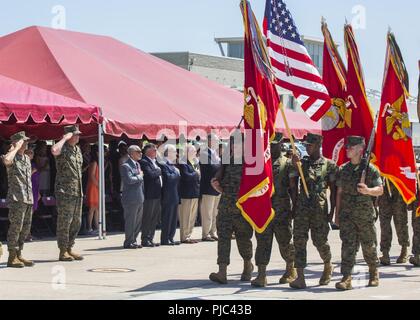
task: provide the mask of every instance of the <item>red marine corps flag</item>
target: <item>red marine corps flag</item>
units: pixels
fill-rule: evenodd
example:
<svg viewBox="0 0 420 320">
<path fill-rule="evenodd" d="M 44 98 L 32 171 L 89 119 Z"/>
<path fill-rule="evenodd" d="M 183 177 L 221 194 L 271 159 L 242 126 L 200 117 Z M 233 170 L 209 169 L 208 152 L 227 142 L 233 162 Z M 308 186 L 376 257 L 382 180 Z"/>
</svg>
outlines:
<svg viewBox="0 0 420 320">
<path fill-rule="evenodd" d="M 275 215 L 272 206 L 271 197 L 274 191 L 270 145 L 270 141 L 275 135 L 275 122 L 279 105 L 279 99 L 274 84 L 274 76 L 271 69 L 270 61 L 262 35 L 255 17 L 248 1 L 242 0 L 241 7 L 244 20 L 245 36 L 244 56 L 245 60 L 245 80 L 244 93 L 245 99 L 244 108 L 245 130 L 245 144 L 244 148 L 245 160 L 243 173 L 237 205 L 245 219 L 249 222 L 258 233 L 263 233 Z"/>
<path fill-rule="evenodd" d="M 380 112 L 376 139 L 374 164 L 378 167 L 382 175 L 391 181 L 398 190 L 407 204 L 412 203 L 416 197 L 416 166 L 413 147 L 411 127 L 408 114 L 406 99 L 409 95 L 408 90 L 408 76 L 400 50 L 397 44 L 393 33 L 389 32 L 387 38 L 387 49 L 385 70 Z"/>
<path fill-rule="evenodd" d="M 323 19 L 322 24 L 322 30 L 324 37 L 323 72 L 323 80 L 331 97 L 332 105 L 330 109 L 322 119 L 323 137 L 324 135 L 323 148 L 323 152 L 324 156 L 334 161 L 340 166 L 349 160 L 346 158 L 344 145 L 345 143 L 345 138 L 348 134 L 348 129 L 352 127 L 353 113 L 347 98 L 347 88 L 346 69 L 325 21 Z"/>
<path fill-rule="evenodd" d="M 361 64 L 359 53 L 354 34 L 351 25 L 345 25 L 345 41 L 347 52 L 348 63 L 347 66 L 347 86 L 346 113 L 345 117 L 346 127 L 346 136 L 360 136 L 365 137 L 366 142 L 369 141 L 373 128 L 374 121 L 371 108 L 367 98 L 364 80 L 363 70 Z"/>
<path fill-rule="evenodd" d="M 341 165 L 347 161 L 345 155 L 344 140 L 346 136 L 363 136 L 369 142 L 373 126 L 373 118 L 371 109 L 367 98 L 360 58 L 352 27 L 349 25 L 345 25 L 345 42 L 348 61 L 348 67 L 346 71 L 335 44 L 325 22 L 323 22 L 322 29 L 324 36 L 324 65 L 323 78 L 332 99 L 332 106 L 322 120 L 324 141 L 323 146 L 323 152 L 326 157 L 331 159 L 339 165 Z"/>
</svg>

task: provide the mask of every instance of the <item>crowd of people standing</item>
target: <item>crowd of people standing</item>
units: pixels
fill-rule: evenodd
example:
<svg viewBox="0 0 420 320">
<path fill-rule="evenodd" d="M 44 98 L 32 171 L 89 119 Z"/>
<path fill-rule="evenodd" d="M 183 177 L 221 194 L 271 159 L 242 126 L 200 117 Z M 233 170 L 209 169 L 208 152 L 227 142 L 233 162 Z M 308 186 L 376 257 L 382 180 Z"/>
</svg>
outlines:
<svg viewBox="0 0 420 320">
<path fill-rule="evenodd" d="M 159 151 L 155 144 L 147 143 L 141 148 L 137 145 L 128 146 L 125 142 L 111 143 L 109 151 L 105 148 L 105 175 L 106 193 L 121 204 L 123 210 L 125 238 L 123 247 L 127 249 L 197 243 L 200 239 L 193 239 L 192 235 L 199 211 L 203 226 L 202 241 L 211 242 L 217 241 L 216 219 L 218 202 L 220 194 L 211 187 L 211 180 L 221 165 L 220 153 L 224 150 L 220 147 L 220 142 L 215 135 L 209 135 L 209 142 L 213 141 L 214 148 L 201 148 L 188 143 L 182 151 L 173 144 L 167 144 Z M 23 131 L 11 137 L 11 143 L 2 143 L 2 159 L 11 158 L 10 162 L 2 160 L 1 173 L 1 198 L 8 200 L 9 218 L 12 227 L 13 206 L 17 198 L 12 198 L 15 191 L 11 186 L 16 185 L 21 192 L 31 190 L 30 217 L 32 223 L 32 213 L 37 210 L 38 203 L 45 196 L 55 196 L 58 215 L 57 220 L 57 238 L 60 251 L 59 260 L 64 261 L 82 260 L 82 256 L 71 251 L 76 237 L 80 230 L 83 202 L 88 208 L 86 224 L 89 235 L 96 235 L 98 230 L 99 204 L 99 172 L 98 147 L 80 140 L 80 132 L 77 126 L 65 127 L 65 134 L 62 140 L 51 146 L 43 141 L 30 141 Z M 15 181 L 18 176 L 9 174 L 21 157 L 30 164 L 30 181 L 21 180 Z M 162 230 L 160 241 L 155 239 L 155 231 L 159 224 Z M 7 265 L 21 267 L 20 263 L 12 257 Z M 28 230 L 18 232 L 20 238 L 29 236 L 31 223 Z M 180 229 L 180 241 L 174 240 L 178 224 Z M 201 156 L 205 161 L 199 161 Z M 25 213 L 23 219 L 29 215 Z"/>
</svg>

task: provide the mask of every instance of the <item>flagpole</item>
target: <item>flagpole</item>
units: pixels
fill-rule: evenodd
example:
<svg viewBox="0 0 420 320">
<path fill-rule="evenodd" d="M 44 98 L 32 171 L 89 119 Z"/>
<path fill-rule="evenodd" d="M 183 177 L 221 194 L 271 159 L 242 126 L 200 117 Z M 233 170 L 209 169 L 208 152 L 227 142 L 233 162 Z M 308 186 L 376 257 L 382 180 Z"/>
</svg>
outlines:
<svg viewBox="0 0 420 320">
<path fill-rule="evenodd" d="M 236 128 L 239 129 L 240 129 L 243 122 L 245 118 L 244 117 L 243 115 L 239 123 Z"/>
<path fill-rule="evenodd" d="M 420 76 L 419 78 L 418 87 L 418 91 L 417 106 L 417 112 L 419 120 L 420 120 Z M 420 71 L 420 59 L 418 62 L 419 68 Z"/>
<path fill-rule="evenodd" d="M 296 156 L 297 150 L 295 144 L 294 138 L 292 134 L 286 117 L 283 106 L 282 102 L 280 100 L 280 104 L 279 108 L 281 112 L 284 123 L 286 127 L 287 132 L 290 138 L 290 140 L 293 152 Z M 309 198 L 309 193 L 306 181 L 303 173 L 302 164 L 300 160 L 297 163 L 297 165 L 299 173 L 307 198 Z"/>
<path fill-rule="evenodd" d="M 417 110 L 419 121 L 420 119 L 420 78 L 419 76 L 418 89 L 419 87 L 418 93 Z M 418 186 L 419 189 L 420 187 L 420 176 L 419 171 L 417 167 L 416 159 L 415 158 L 416 168 L 416 174 Z M 420 60 L 418 61 L 419 69 L 420 71 Z"/>
<path fill-rule="evenodd" d="M 417 202 L 417 208 L 412 209 L 415 211 L 416 211 L 416 217 L 420 217 L 420 215 L 418 215 L 418 212 L 417 212 L 420 207 L 419 203 L 420 183 L 420 174 L 416 164 L 416 170 L 417 186 L 416 198 Z"/>
</svg>

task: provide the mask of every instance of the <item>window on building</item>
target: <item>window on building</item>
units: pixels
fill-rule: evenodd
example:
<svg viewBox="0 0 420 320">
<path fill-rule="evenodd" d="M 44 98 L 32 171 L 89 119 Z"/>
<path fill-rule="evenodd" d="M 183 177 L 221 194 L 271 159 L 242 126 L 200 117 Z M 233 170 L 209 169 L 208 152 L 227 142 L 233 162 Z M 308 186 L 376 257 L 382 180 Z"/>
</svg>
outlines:
<svg viewBox="0 0 420 320">
<path fill-rule="evenodd" d="M 228 57 L 230 57 L 244 59 L 244 44 L 242 43 L 229 43 L 228 46 Z"/>
<path fill-rule="evenodd" d="M 305 45 L 306 49 L 307 47 L 308 52 L 312 59 L 315 65 L 322 74 L 323 53 L 323 48 L 322 44 L 316 44 L 308 42 L 306 42 Z"/>
<path fill-rule="evenodd" d="M 282 96 L 282 102 L 285 107 L 285 109 L 290 109 L 288 110 L 296 111 L 296 107 L 295 98 L 291 95 L 285 94 L 283 95 Z"/>
</svg>

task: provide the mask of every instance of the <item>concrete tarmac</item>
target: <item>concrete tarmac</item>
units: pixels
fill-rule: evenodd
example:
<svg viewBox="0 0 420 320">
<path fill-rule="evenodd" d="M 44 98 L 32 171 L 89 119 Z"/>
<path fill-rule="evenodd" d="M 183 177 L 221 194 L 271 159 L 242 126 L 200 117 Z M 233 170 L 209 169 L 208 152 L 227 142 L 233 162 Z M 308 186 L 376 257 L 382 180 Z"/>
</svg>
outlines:
<svg viewBox="0 0 420 320">
<path fill-rule="evenodd" d="M 353 283 L 355 290 L 347 292 L 337 292 L 334 284 L 341 279 L 340 266 L 341 244 L 338 231 L 332 231 L 329 238 L 333 254 L 334 271 L 333 280 L 329 286 L 323 287 L 317 286 L 323 267 L 318 254 L 310 240 L 308 244 L 308 268 L 306 272 L 308 289 L 300 291 L 291 290 L 288 285 L 279 285 L 278 282 L 286 266 L 279 253 L 277 244 L 273 245 L 272 259 L 268 269 L 268 287 L 263 289 L 252 288 L 249 283 L 239 282 L 242 269 L 242 262 L 234 240 L 232 244 L 232 263 L 228 269 L 229 284 L 224 286 L 214 284 L 208 280 L 209 273 L 217 271 L 216 259 L 217 243 L 202 243 L 169 247 L 146 248 L 135 250 L 123 250 L 122 245 L 124 238 L 122 234 L 108 235 L 106 240 L 98 240 L 94 237 L 77 239 L 75 250 L 84 255 L 85 261 L 66 263 L 58 261 L 58 251 L 55 239 L 36 241 L 25 245 L 24 257 L 36 261 L 34 268 L 12 269 L 6 267 L 7 253 L 0 259 L 0 300 L 17 299 L 44 300 L 100 300 L 104 299 L 143 300 L 170 300 L 187 299 L 224 300 L 332 300 L 416 300 L 420 298 L 420 268 L 414 268 L 409 264 L 399 265 L 395 264 L 400 249 L 394 236 L 394 243 L 391 251 L 393 266 L 380 268 L 380 288 L 366 288 L 368 280 L 368 269 L 359 251 Z M 196 228 L 193 235 L 197 239 L 201 239 L 201 228 Z M 157 232 L 155 240 L 159 239 L 161 233 Z M 3 251 L 7 250 L 3 243 Z"/>
</svg>

